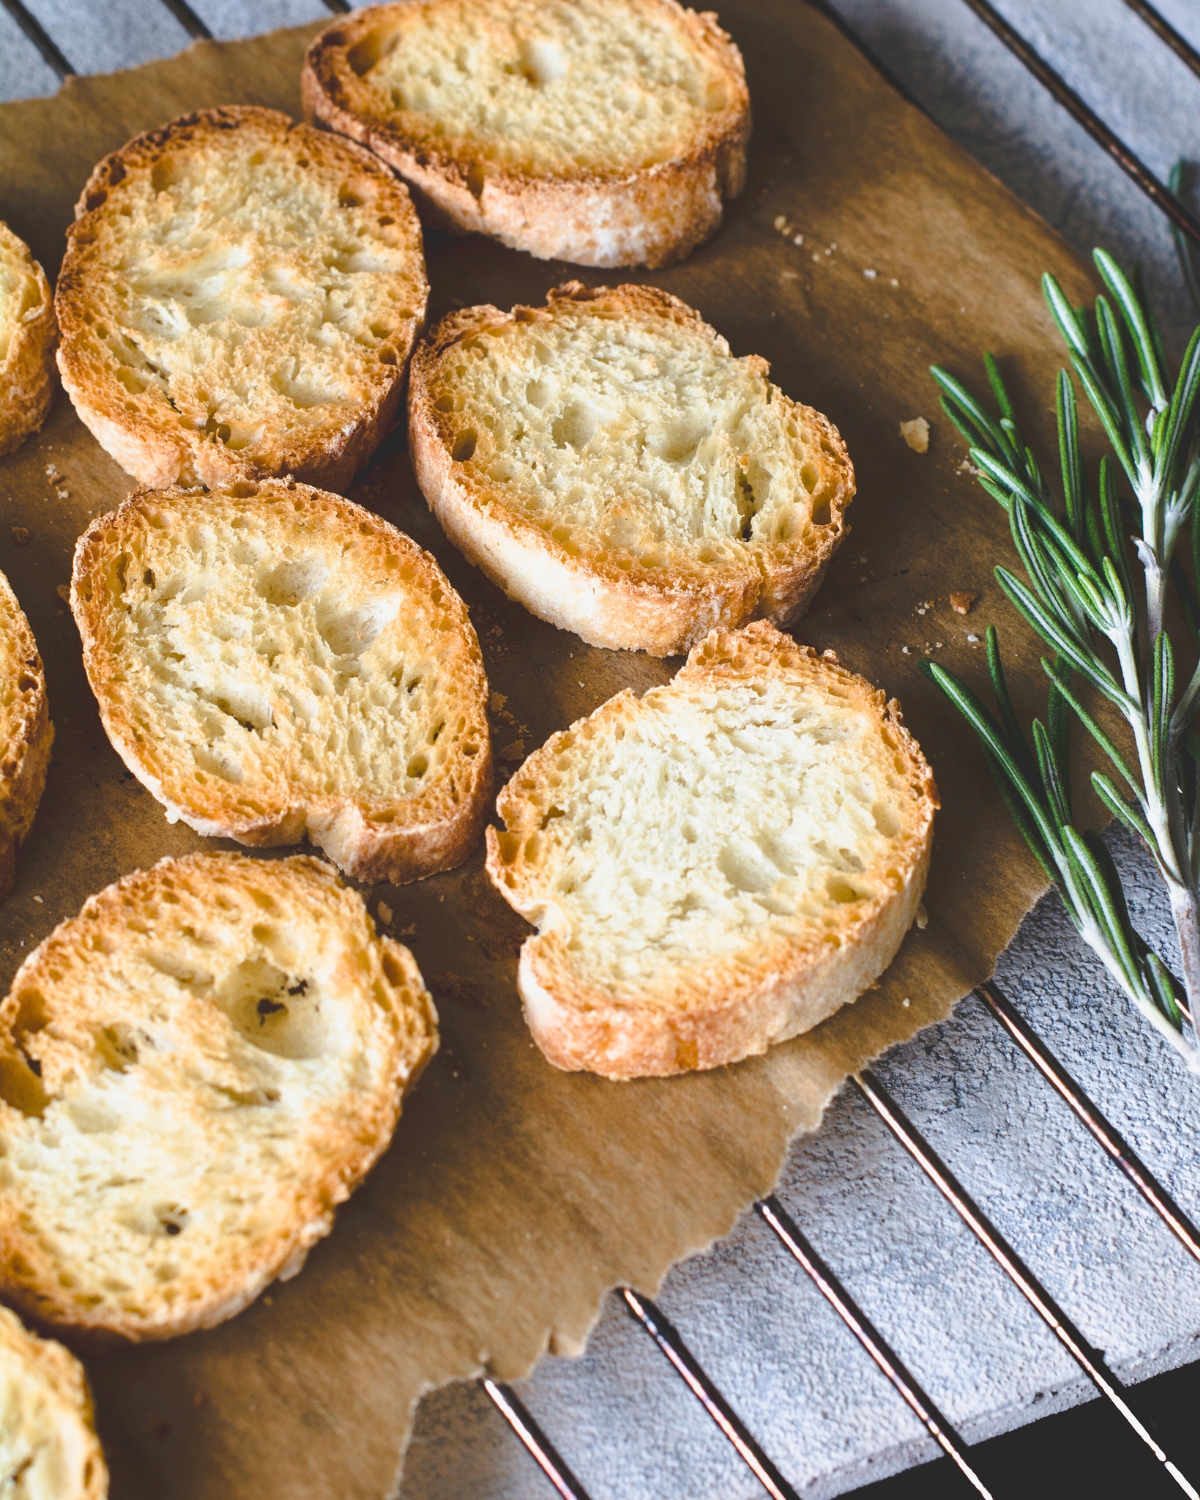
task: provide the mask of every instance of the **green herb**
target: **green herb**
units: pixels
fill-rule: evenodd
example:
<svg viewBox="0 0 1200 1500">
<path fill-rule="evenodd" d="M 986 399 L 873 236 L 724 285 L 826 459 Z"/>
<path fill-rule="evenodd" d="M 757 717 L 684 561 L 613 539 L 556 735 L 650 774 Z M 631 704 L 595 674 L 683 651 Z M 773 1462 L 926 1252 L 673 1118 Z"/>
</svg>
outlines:
<svg viewBox="0 0 1200 1500">
<path fill-rule="evenodd" d="M 1200 268 L 1197 248 L 1176 223 L 1172 220 L 1171 231 L 1184 284 L 1195 312 L 1200 316 Z M 1183 201 L 1185 192 L 1186 163 L 1179 159 L 1172 168 L 1168 184 L 1175 197 Z"/>
<path fill-rule="evenodd" d="M 988 665 L 998 713 L 992 713 L 961 679 L 930 661 L 921 665 L 977 731 L 1012 816 L 1061 896 L 1076 927 L 1123 990 L 1199 1073 L 1200 959 L 1200 741 L 1193 729 L 1200 702 L 1200 663 L 1184 681 L 1165 621 L 1168 591 L 1176 588 L 1188 625 L 1187 655 L 1194 658 L 1200 633 L 1200 609 L 1175 555 L 1182 527 L 1190 521 L 1194 578 L 1200 580 L 1200 460 L 1195 409 L 1200 383 L 1200 328 L 1194 333 L 1174 383 L 1141 287 L 1099 249 L 1094 258 L 1108 293 L 1096 299 L 1094 314 L 1073 307 L 1052 275 L 1042 278 L 1046 301 L 1067 346 L 1073 370 L 1103 428 L 1112 452 L 1102 457 L 1095 484 L 1089 484 L 1080 450 L 1075 388 L 1067 371 L 1058 374 L 1057 411 L 1062 507 L 1019 428 L 995 359 L 983 361 L 999 415 L 994 415 L 947 371 L 933 367 L 946 414 L 968 441 L 982 488 L 1006 510 L 1025 579 L 1000 566 L 995 577 L 1014 606 L 1055 654 L 1041 662 L 1051 682 L 1046 721 L 1034 720 L 1031 746 L 1020 729 L 1006 688 L 995 629 L 987 630 Z M 1106 808 L 1145 841 L 1166 884 L 1180 947 L 1182 983 L 1135 932 L 1114 863 L 1096 832 L 1079 829 L 1071 806 L 1067 729 L 1072 713 L 1100 745 L 1116 777 L 1095 771 L 1090 782 Z M 1127 760 L 1087 707 L 1088 688 L 1106 698 L 1129 727 L 1134 754 Z M 1132 507 L 1117 497 L 1122 476 L 1133 492 Z"/>
</svg>

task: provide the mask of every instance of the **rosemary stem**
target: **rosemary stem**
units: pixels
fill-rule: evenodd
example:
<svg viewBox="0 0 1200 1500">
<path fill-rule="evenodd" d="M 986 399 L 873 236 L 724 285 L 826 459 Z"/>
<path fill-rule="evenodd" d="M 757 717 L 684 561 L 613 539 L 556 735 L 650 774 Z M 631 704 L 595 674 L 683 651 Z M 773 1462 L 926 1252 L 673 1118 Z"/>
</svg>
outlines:
<svg viewBox="0 0 1200 1500">
<path fill-rule="evenodd" d="M 1180 738 L 1190 725 L 1200 701 L 1200 661 L 1198 661 L 1190 679 L 1174 710 L 1171 727 L 1171 739 L 1173 744 L 1177 744 Z"/>
<path fill-rule="evenodd" d="M 1149 728 L 1144 714 L 1129 714 L 1128 719 L 1134 734 L 1144 794 L 1144 815 L 1154 837 L 1154 854 L 1164 878 L 1170 886 L 1187 889 L 1189 885 L 1188 862 L 1180 863 L 1179 853 L 1173 833 L 1170 809 L 1160 794 L 1154 770 Z"/>
<path fill-rule="evenodd" d="M 1200 1004 L 1200 902 L 1194 887 L 1167 881 L 1172 913 L 1178 936 L 1182 963 L 1182 978 L 1188 998 L 1188 1008 L 1193 1016 L 1197 1015 Z"/>
<path fill-rule="evenodd" d="M 1200 795 L 1196 795 L 1189 834 L 1189 872 L 1194 885 L 1200 885 Z"/>
<path fill-rule="evenodd" d="M 1148 680 L 1151 672 L 1150 665 L 1159 635 L 1163 627 L 1167 573 L 1160 563 L 1157 553 L 1144 553 L 1142 558 L 1145 567 L 1147 620 L 1146 638 L 1143 644 L 1143 654 Z"/>
</svg>

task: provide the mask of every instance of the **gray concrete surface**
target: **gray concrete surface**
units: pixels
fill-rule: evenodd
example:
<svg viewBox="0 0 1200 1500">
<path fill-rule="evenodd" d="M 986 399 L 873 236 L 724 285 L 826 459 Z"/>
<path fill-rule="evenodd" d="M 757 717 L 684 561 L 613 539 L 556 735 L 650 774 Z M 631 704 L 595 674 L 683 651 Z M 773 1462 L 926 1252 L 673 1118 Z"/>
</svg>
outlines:
<svg viewBox="0 0 1200 1500">
<path fill-rule="evenodd" d="M 192 9 L 208 27 L 215 37 L 227 39 L 249 36 L 280 27 L 293 26 L 321 19 L 333 19 L 323 0 L 257 0 L 250 5 L 244 0 L 192 0 Z"/>
<path fill-rule="evenodd" d="M 898 1051 L 879 1068 L 884 1081 L 1117 1370 L 1132 1381 L 1200 1356 L 1200 1272 L 1106 1162 L 975 1002 L 965 1002 L 954 1019 Z M 860 1100 L 849 1090 L 832 1105 L 820 1134 L 794 1146 L 779 1191 L 790 1211 L 965 1435 L 978 1440 L 1076 1402 L 1088 1394 L 1074 1367 Z M 671 1272 L 660 1299 L 665 1309 L 799 1492 L 818 1500 L 934 1456 L 932 1444 L 758 1219 L 748 1214 L 724 1242 Z M 1141 195 L 958 0 L 834 0 L 837 9 L 942 127 L 1085 252 L 1098 242 L 1143 263 L 1176 347 L 1192 327 L 1165 225 Z M 612 1297 L 583 1358 L 544 1360 L 520 1391 L 597 1499 L 748 1500 L 762 1492 L 646 1339 Z M 1196 1171 L 1200 1081 L 1187 1077 L 1145 1024 L 1127 1011 L 1051 899 L 1032 914 L 1000 966 L 1001 983 L 1187 1208 L 1200 1215 L 1200 1177 Z M 1003 0 L 1002 11 L 1161 176 L 1179 155 L 1200 161 L 1200 84 L 1118 0 Z M 403 1500 L 535 1500 L 550 1492 L 480 1390 L 454 1386 L 423 1403 L 403 1488 Z M 156 0 L 28 0 L 68 57 L 81 70 L 108 68 L 169 52 L 186 42 L 181 27 Z M 324 14 L 319 0 L 193 0 L 214 33 L 233 37 Z M 0 98 L 52 92 L 55 79 L 0 9 Z M 1121 836 L 1112 845 L 1133 887 L 1135 917 L 1148 937 L 1170 952 L 1167 912 L 1147 857 Z M 1163 14 L 1200 45 L 1200 9 L 1193 0 L 1158 0 Z"/>
<path fill-rule="evenodd" d="M 174 54 L 189 42 L 189 33 L 163 4 L 120 3 L 111 5 L 93 0 L 26 0 L 26 9 L 36 17 L 76 72 L 90 73 L 110 71 Z"/>
</svg>

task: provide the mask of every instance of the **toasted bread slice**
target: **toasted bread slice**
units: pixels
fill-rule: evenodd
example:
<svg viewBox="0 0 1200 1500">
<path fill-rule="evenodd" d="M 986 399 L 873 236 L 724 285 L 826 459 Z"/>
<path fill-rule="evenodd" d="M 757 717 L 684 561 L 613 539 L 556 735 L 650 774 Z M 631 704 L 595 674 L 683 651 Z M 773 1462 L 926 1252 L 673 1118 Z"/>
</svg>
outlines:
<svg viewBox="0 0 1200 1500">
<path fill-rule="evenodd" d="M 684 256 L 713 233 L 722 219 L 723 201 L 737 196 L 743 185 L 751 118 L 741 54 L 710 13 L 699 14 L 669 0 L 397 0 L 336 21 L 311 43 L 301 81 L 307 117 L 369 146 L 414 187 L 440 220 L 468 231 L 479 231 L 534 256 L 596 266 L 665 265 Z"/>
<path fill-rule="evenodd" d="M 307 856 L 269 862 L 232 853 L 165 859 L 106 888 L 60 926 L 24 961 L 0 1010 L 0 1286 L 6 1299 L 37 1320 L 99 1338 L 160 1339 L 221 1322 L 248 1305 L 272 1279 L 294 1276 L 312 1245 L 330 1230 L 334 1211 L 389 1144 L 405 1094 L 437 1047 L 436 1012 L 409 951 L 376 933 L 360 895 L 343 887 L 331 867 Z"/>
<path fill-rule="evenodd" d="M 0 901 L 10 894 L 15 882 L 16 854 L 30 830 L 44 790 L 55 731 L 50 720 L 43 666 L 30 626 L 5 576 L 0 572 Z"/>
<path fill-rule="evenodd" d="M 685 652 L 716 626 L 736 627 L 760 615 L 782 625 L 803 613 L 845 531 L 844 512 L 854 493 L 854 471 L 837 431 L 821 414 L 793 402 L 769 381 L 765 359 L 732 357 L 727 343 L 683 302 L 653 287 L 629 286 L 589 291 L 575 281 L 551 293 L 544 308 L 471 307 L 445 317 L 414 356 L 409 399 L 410 450 L 421 489 L 451 540 L 511 596 L 539 616 L 602 647 L 644 649 L 658 656 Z"/>
<path fill-rule="evenodd" d="M 96 519 L 77 543 L 71 601 L 83 641 L 85 665 L 108 735 L 126 764 L 164 806 L 199 832 L 260 846 L 298 842 L 306 835 L 349 873 L 364 880 L 407 882 L 461 863 L 479 840 L 492 791 L 487 682 L 477 639 L 462 602 L 431 557 L 386 521 L 340 497 L 283 479 L 203 490 L 137 491 L 117 510 Z"/>
<path fill-rule="evenodd" d="M 402 377 L 427 298 L 420 230 L 407 190 L 367 151 L 266 108 L 226 107 L 192 114 L 137 137 L 97 165 L 78 203 L 55 298 L 62 339 L 58 359 L 63 382 L 81 418 L 104 448 L 141 483 L 156 486 L 208 484 L 285 474 L 343 491 L 398 417 Z"/>
<path fill-rule="evenodd" d="M 0 456 L 12 451 L 43 424 L 51 403 L 57 324 L 50 290 L 43 268 L 33 258 L 25 243 L 0 221 Z"/>
<path fill-rule="evenodd" d="M 0 1475 L 11 1500 L 103 1500 L 108 1493 L 108 1474 L 102 1450 L 94 1429 L 91 1397 L 82 1367 L 74 1356 L 60 1344 L 34 1336 L 9 1309 L 0 1307 Z"/>
<path fill-rule="evenodd" d="M 553 1065 L 623 1079 L 731 1064 L 809 1029 L 866 989 L 889 964 L 916 915 L 927 873 L 937 796 L 930 769 L 900 719 L 899 706 L 833 660 L 795 643 L 764 621 L 735 632 L 713 631 L 670 684 L 637 698 L 625 690 L 532 754 L 499 796 L 504 833 L 488 828 L 488 872 L 505 898 L 539 929 L 521 948 L 519 986 L 533 1038 Z"/>
</svg>

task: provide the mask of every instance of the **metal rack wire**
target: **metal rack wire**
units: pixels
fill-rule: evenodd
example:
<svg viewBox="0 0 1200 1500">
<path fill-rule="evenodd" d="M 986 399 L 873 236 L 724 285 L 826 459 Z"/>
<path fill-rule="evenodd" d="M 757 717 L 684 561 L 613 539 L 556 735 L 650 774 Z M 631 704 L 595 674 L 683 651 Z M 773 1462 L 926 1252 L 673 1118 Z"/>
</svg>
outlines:
<svg viewBox="0 0 1200 1500">
<path fill-rule="evenodd" d="M 1196 1483 L 1163 1448 L 1137 1394 L 1125 1388 L 1078 1329 L 871 1072 L 865 1069 L 853 1082 L 891 1132 L 1035 1310 L 1181 1493 L 1200 1500 Z M 866 1353 L 978 1496 L 991 1497 L 972 1452 L 774 1195 L 754 1205 L 787 1254 L 801 1267 Z M 974 993 L 1047 1084 L 1060 1096 L 1103 1152 L 1196 1260 L 1200 1259 L 1200 1231 L 994 983 L 984 983 Z M 1200 222 L 987 0 L 963 0 L 1169 220 L 1175 231 L 1200 246 Z M 629 1313 L 651 1338 L 773 1500 L 797 1500 L 795 1492 L 654 1302 L 629 1288 L 620 1289 Z M 554 1490 L 566 1500 L 588 1500 L 588 1494 L 513 1389 L 486 1378 L 480 1384 Z M 76 70 L 22 0 L 0 1 L 55 74 L 63 80 Z M 1145 0 L 1124 2 L 1200 78 L 1200 54 Z M 193 38 L 208 38 L 212 33 L 186 0 L 159 0 Z M 910 97 L 824 0 L 809 0 L 839 26 L 903 96 Z M 350 11 L 348 0 L 322 0 L 332 14 Z"/>
</svg>

